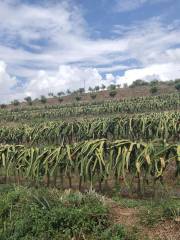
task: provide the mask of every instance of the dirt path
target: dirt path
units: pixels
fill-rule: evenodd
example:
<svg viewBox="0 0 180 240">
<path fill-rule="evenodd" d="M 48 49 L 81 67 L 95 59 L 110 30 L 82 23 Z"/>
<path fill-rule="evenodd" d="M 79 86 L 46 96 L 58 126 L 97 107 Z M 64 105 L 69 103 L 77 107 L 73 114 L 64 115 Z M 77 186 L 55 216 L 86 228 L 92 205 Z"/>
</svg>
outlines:
<svg viewBox="0 0 180 240">
<path fill-rule="evenodd" d="M 107 203 L 109 207 L 111 216 L 112 217 L 112 221 L 117 224 L 121 224 L 130 229 L 134 227 L 136 227 L 139 231 L 141 236 L 139 240 L 149 239 L 150 240 L 180 240 L 180 222 L 177 222 L 169 220 L 163 221 L 159 223 L 155 226 L 151 228 L 149 227 L 145 227 L 140 224 L 139 213 L 138 209 L 134 208 L 123 208 L 117 203 L 110 199 L 107 199 Z"/>
</svg>

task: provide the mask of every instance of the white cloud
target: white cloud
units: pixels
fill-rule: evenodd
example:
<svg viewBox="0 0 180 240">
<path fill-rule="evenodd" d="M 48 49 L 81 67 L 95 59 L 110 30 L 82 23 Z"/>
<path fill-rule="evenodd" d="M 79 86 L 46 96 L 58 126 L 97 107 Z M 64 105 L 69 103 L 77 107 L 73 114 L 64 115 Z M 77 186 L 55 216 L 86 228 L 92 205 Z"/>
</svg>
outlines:
<svg viewBox="0 0 180 240">
<path fill-rule="evenodd" d="M 126 12 L 135 10 L 141 7 L 145 4 L 146 4 L 146 3 L 150 5 L 159 3 L 163 2 L 167 2 L 171 0 L 117 0 L 116 3 L 116 5 L 115 10 L 121 12 Z"/>
<path fill-rule="evenodd" d="M 84 79 L 85 81 L 86 90 L 90 86 L 94 87 L 96 85 L 100 85 L 102 81 L 102 76 L 98 73 L 97 69 L 89 68 L 79 68 L 75 66 L 73 66 L 61 65 L 58 70 L 56 74 L 52 75 L 49 74 L 45 71 L 39 71 L 38 75 L 33 79 L 29 82 L 25 89 L 25 93 L 26 95 L 30 95 L 33 97 L 37 97 L 40 95 L 48 94 L 50 92 L 56 93 L 59 91 L 66 91 L 67 89 L 74 90 L 84 86 Z"/>
<path fill-rule="evenodd" d="M 87 87 L 97 85 L 102 81 L 107 85 L 114 81 L 128 81 L 128 83 L 141 77 L 149 78 L 156 76 L 165 77 L 165 79 L 178 77 L 179 71 L 177 70 L 180 63 L 180 49 L 179 45 L 180 33 L 179 21 L 175 21 L 170 24 L 164 24 L 160 17 L 149 19 L 143 22 L 135 22 L 130 26 L 124 26 L 116 24 L 109 38 L 103 38 L 93 39 L 91 33 L 92 29 L 89 29 L 87 24 L 84 19 L 82 10 L 70 1 L 47 1 L 49 5 L 35 5 L 22 3 L 22 0 L 2 0 L 0 3 L 0 59 L 7 63 L 8 68 L 5 72 L 9 78 L 4 91 L 1 87 L 4 80 L 0 80 L 0 94 L 4 99 L 8 99 L 18 97 L 22 98 L 26 94 L 30 94 L 33 96 L 38 96 L 38 94 L 45 94 L 51 91 L 55 92 L 68 89 L 66 88 L 76 89 L 83 86 L 84 78 L 87 83 Z M 150 2 L 146 0 L 118 1 L 127 5 L 123 7 L 128 9 L 128 4 L 136 7 Z M 20 88 L 15 87 L 19 77 L 26 78 L 26 84 Z M 169 0 L 153 0 L 150 4 L 155 3 Z M 119 76 L 118 71 L 122 72 L 125 69 L 124 77 Z M 165 71 L 163 66 L 167 67 L 169 71 Z M 107 76 L 102 80 L 102 74 Z M 55 5 L 51 2 L 59 2 Z M 17 76 L 16 79 L 10 76 Z"/>
<path fill-rule="evenodd" d="M 117 2 L 116 9 L 117 11 L 122 12 L 131 11 L 136 9 L 143 5 L 143 4 L 147 2 L 147 0 L 128 0 L 122 1 L 124 0 L 118 0 Z"/>
<path fill-rule="evenodd" d="M 11 77 L 7 72 L 7 68 L 6 64 L 2 61 L 0 61 L 0 91 L 1 99 L 5 98 L 6 97 L 10 94 L 10 92 L 11 88 L 15 87 L 15 86 L 17 82 L 16 83 L 16 79 L 15 77 Z"/>
<path fill-rule="evenodd" d="M 115 80 L 115 78 L 113 74 L 109 73 L 107 75 L 106 73 L 105 80 L 108 82 L 110 82 L 110 84 L 114 82 Z"/>
<path fill-rule="evenodd" d="M 125 83 L 127 83 L 129 86 L 134 80 L 141 79 L 148 81 L 155 79 L 162 80 L 173 80 L 180 77 L 180 64 L 177 64 L 167 63 L 165 64 L 157 64 L 153 65 L 143 68 L 127 70 L 124 74 L 123 76 L 117 76 L 116 78 L 116 82 L 120 84 Z"/>
</svg>

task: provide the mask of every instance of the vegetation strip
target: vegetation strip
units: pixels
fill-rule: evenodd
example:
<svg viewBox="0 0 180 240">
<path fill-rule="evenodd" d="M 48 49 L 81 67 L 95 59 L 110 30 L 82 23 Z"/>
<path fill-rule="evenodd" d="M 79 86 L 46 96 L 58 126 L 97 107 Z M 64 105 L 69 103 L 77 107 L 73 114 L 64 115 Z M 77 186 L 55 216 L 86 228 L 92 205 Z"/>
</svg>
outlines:
<svg viewBox="0 0 180 240">
<path fill-rule="evenodd" d="M 1 175 L 4 176 L 5 182 L 11 181 L 13 176 L 14 177 L 13 181 L 20 182 L 20 179 L 32 180 L 36 182 L 41 181 L 45 176 L 47 186 L 49 186 L 52 177 L 55 186 L 59 177 L 62 186 L 64 176 L 68 179 L 70 189 L 72 186 L 72 177 L 75 176 L 79 179 L 79 188 L 80 190 L 83 183 L 89 182 L 92 188 L 94 181 L 98 181 L 100 190 L 102 182 L 107 182 L 110 177 L 115 179 L 117 183 L 122 177 L 125 182 L 127 176 L 138 177 L 138 191 L 141 192 L 141 181 L 148 181 L 148 177 L 156 181 L 158 180 L 163 181 L 163 176 L 168 164 L 175 162 L 176 166 L 175 173 L 176 178 L 180 173 L 180 145 L 176 144 L 172 144 L 170 145 L 161 141 L 155 141 L 147 143 L 143 142 L 133 142 L 129 140 L 119 140 L 111 142 L 105 139 L 99 139 L 82 142 L 77 144 L 55 147 L 45 147 L 41 148 L 33 147 L 29 148 L 22 145 L 0 145 L 0 167 Z"/>
</svg>

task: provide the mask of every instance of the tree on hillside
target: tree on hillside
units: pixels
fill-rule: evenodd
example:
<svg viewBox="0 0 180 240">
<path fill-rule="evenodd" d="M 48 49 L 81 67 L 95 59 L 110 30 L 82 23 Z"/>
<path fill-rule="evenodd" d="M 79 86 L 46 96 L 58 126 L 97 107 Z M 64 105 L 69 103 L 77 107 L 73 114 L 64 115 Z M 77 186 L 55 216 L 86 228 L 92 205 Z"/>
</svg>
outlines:
<svg viewBox="0 0 180 240">
<path fill-rule="evenodd" d="M 90 95 L 91 99 L 94 99 L 92 100 L 96 99 L 96 96 L 98 96 L 94 93 L 91 93 Z"/>
<path fill-rule="evenodd" d="M 62 103 L 64 99 L 61 97 L 59 97 L 58 100 L 61 104 Z"/>
<path fill-rule="evenodd" d="M 97 91 L 101 90 L 100 89 L 100 87 L 99 86 L 95 86 L 94 90 Z"/>
<path fill-rule="evenodd" d="M 49 97 L 53 97 L 55 95 L 51 92 L 49 92 L 48 95 Z"/>
<path fill-rule="evenodd" d="M 130 86 L 132 88 L 136 87 L 145 86 L 149 85 L 150 84 L 146 81 L 139 79 L 135 80 Z"/>
<path fill-rule="evenodd" d="M 56 94 L 60 97 L 64 95 L 64 93 L 65 92 L 61 91 Z"/>
<path fill-rule="evenodd" d="M 106 88 L 106 87 L 103 83 L 101 86 L 101 90 L 105 90 Z"/>
<path fill-rule="evenodd" d="M 40 99 L 41 103 L 45 104 L 47 102 L 47 98 L 43 95 L 42 94 Z"/>
<path fill-rule="evenodd" d="M 151 86 L 150 91 L 151 94 L 154 94 L 158 92 L 158 90 L 157 86 L 153 85 L 155 86 Z"/>
<path fill-rule="evenodd" d="M 66 91 L 67 95 L 70 95 L 71 93 L 71 92 L 68 88 Z"/>
<path fill-rule="evenodd" d="M 14 106 L 18 106 L 20 104 L 19 100 L 16 99 L 10 103 L 14 105 Z"/>
<path fill-rule="evenodd" d="M 2 109 L 4 109 L 8 106 L 5 104 L 1 104 L 0 107 Z"/>
<path fill-rule="evenodd" d="M 116 89 L 116 85 L 115 84 L 111 84 L 108 86 L 108 90 L 112 91 Z"/>
<path fill-rule="evenodd" d="M 180 91 L 180 82 L 177 82 L 175 85 L 176 90 Z"/>
<path fill-rule="evenodd" d="M 24 100 L 29 104 L 27 105 L 32 105 L 32 98 L 29 96 L 25 97 Z"/>
<path fill-rule="evenodd" d="M 153 80 L 150 82 L 150 86 L 154 86 L 159 84 L 159 81 L 157 80 Z"/>
<path fill-rule="evenodd" d="M 76 101 L 80 101 L 81 100 L 81 96 L 78 95 L 75 97 Z"/>
<path fill-rule="evenodd" d="M 117 91 L 115 90 L 111 90 L 109 93 L 110 98 L 111 97 L 115 97 L 117 93 Z"/>
<path fill-rule="evenodd" d="M 79 88 L 79 90 L 78 90 L 80 94 L 84 93 L 85 91 L 85 89 L 83 88 Z"/>
<path fill-rule="evenodd" d="M 89 92 L 93 92 L 93 91 L 92 87 L 89 87 L 88 90 Z"/>
</svg>

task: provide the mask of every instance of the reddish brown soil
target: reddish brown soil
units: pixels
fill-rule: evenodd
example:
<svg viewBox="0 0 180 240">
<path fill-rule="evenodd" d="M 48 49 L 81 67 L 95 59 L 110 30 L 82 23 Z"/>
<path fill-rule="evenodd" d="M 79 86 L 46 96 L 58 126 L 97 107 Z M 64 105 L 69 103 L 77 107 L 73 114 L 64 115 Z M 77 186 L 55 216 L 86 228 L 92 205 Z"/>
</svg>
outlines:
<svg viewBox="0 0 180 240">
<path fill-rule="evenodd" d="M 147 86 L 143 86 L 145 87 L 125 88 L 120 88 L 116 89 L 117 93 L 117 94 L 113 99 L 117 99 L 115 100 L 126 98 L 136 97 L 149 96 L 151 95 L 149 89 L 151 89 Z M 94 100 L 92 100 L 89 93 L 82 94 L 81 98 L 81 102 L 86 102 L 101 101 L 108 100 L 112 99 L 109 95 L 109 91 L 107 90 L 103 90 L 105 91 L 100 91 L 96 92 L 96 99 Z M 58 98 L 48 98 L 48 100 L 46 104 L 53 105 L 62 104 L 60 105 L 62 105 L 75 102 L 75 95 L 71 94 L 71 95 L 61 97 L 63 98 L 63 102 L 61 103 L 58 100 Z M 159 95 L 171 93 L 175 93 L 176 91 L 174 87 L 172 86 L 168 86 L 164 84 L 160 84 L 162 85 L 158 86 L 158 92 L 157 94 Z M 41 102 L 36 100 L 36 101 L 33 102 L 33 106 L 41 106 L 42 104 Z M 28 105 L 24 102 L 18 106 L 19 107 L 27 106 Z M 14 106 L 11 104 L 7 106 L 9 107 L 7 108 L 14 108 Z M 16 105 L 15 109 L 16 108 L 18 107 Z"/>
</svg>

